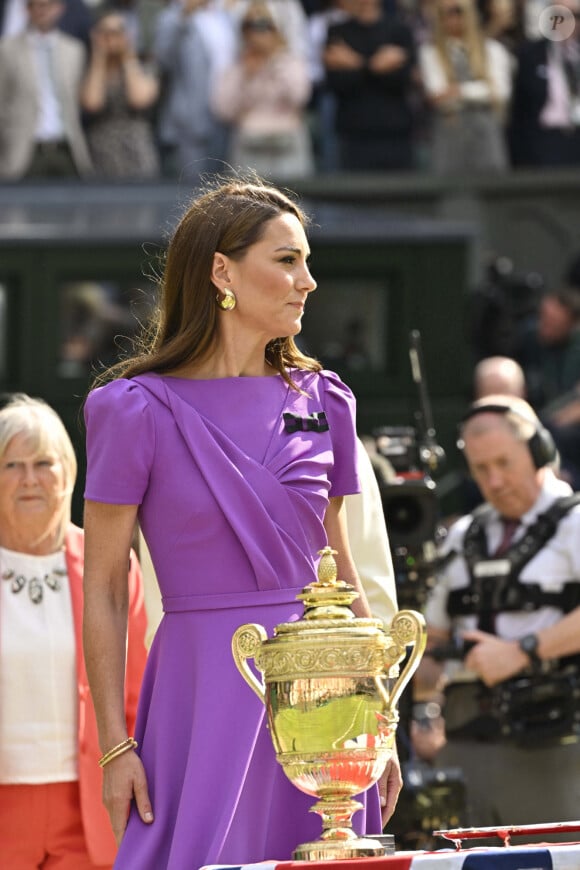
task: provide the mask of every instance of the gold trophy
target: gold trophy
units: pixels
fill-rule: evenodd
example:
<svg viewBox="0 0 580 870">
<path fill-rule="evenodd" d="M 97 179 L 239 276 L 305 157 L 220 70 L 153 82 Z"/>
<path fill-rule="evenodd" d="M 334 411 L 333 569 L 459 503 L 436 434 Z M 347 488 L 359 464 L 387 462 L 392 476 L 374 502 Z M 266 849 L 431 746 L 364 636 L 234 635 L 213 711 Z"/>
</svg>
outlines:
<svg viewBox="0 0 580 870">
<path fill-rule="evenodd" d="M 298 789 L 318 799 L 311 809 L 323 818 L 321 839 L 299 845 L 292 854 L 293 860 L 308 861 L 369 857 L 385 854 L 377 839 L 357 837 L 352 828 L 352 815 L 363 806 L 353 798 L 377 782 L 393 753 L 398 720 L 397 701 L 419 664 L 426 642 L 425 622 L 421 614 L 408 610 L 398 612 L 386 632 L 380 619 L 356 618 L 349 605 L 359 596 L 354 587 L 337 579 L 335 551 L 328 547 L 322 550 L 317 582 L 309 583 L 296 598 L 305 602 L 302 620 L 277 625 L 270 640 L 262 625 L 248 623 L 237 628 L 232 639 L 233 656 L 243 677 L 265 705 L 270 733 L 278 760 L 288 778 Z M 406 656 L 407 646 L 412 648 L 400 674 L 398 665 Z M 261 680 L 249 666 L 248 659 L 253 659 Z"/>
</svg>

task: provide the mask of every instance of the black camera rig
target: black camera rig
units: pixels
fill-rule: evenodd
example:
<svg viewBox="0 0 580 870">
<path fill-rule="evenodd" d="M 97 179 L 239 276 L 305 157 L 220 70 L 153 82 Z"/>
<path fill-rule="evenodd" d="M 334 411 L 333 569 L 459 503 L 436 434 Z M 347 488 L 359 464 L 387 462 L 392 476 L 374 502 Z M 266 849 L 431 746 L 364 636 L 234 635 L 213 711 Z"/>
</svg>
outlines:
<svg viewBox="0 0 580 870">
<path fill-rule="evenodd" d="M 489 742 L 506 741 L 525 748 L 543 747 L 579 741 L 580 737 L 580 664 L 578 655 L 562 659 L 543 662 L 540 671 L 528 670 L 489 688 L 479 680 L 447 683 L 443 708 L 447 736 Z M 477 643 L 454 634 L 448 642 L 428 648 L 424 654 L 439 662 L 462 660 Z"/>
<path fill-rule="evenodd" d="M 492 254 L 488 259 L 483 280 L 474 289 L 470 296 L 470 314 L 469 321 L 470 343 L 478 360 L 495 355 L 504 355 L 518 359 L 528 330 L 536 315 L 545 284 L 543 276 L 536 271 L 518 272 L 509 258 Z"/>
<path fill-rule="evenodd" d="M 386 461 L 391 474 L 383 474 L 375 464 L 393 559 L 399 606 L 403 608 L 422 609 L 429 590 L 434 581 L 434 568 L 437 558 L 437 547 L 445 532 L 440 525 L 436 486 L 432 476 L 441 468 L 445 458 L 444 450 L 437 442 L 423 369 L 420 332 L 414 329 L 410 334 L 410 346 L 409 351 L 412 376 L 418 390 L 419 408 L 415 413 L 415 426 L 382 426 L 373 431 L 378 456 Z"/>
</svg>

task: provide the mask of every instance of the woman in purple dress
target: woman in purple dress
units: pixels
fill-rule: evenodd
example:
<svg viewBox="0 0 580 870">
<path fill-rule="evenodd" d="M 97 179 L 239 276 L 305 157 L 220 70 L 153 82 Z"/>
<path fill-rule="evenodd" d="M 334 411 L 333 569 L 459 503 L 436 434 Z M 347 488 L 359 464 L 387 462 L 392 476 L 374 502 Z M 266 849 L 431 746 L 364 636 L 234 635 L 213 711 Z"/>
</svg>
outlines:
<svg viewBox="0 0 580 870">
<path fill-rule="evenodd" d="M 329 542 L 338 552 L 339 576 L 358 588 L 357 616 L 371 615 L 348 548 L 342 496 L 358 491 L 353 395 L 338 377 L 299 352 L 293 338 L 300 330 L 305 303 L 316 284 L 309 271 L 305 216 L 291 198 L 268 186 L 236 180 L 219 184 L 193 202 L 177 227 L 167 253 L 158 321 L 147 351 L 114 367 L 110 382 L 91 391 L 86 404 L 88 470 L 86 486 L 85 650 L 103 752 L 113 750 L 105 764 L 104 797 L 120 847 L 116 867 L 125 870 L 194 870 L 206 864 L 289 859 L 296 844 L 321 836 L 320 819 L 307 811 L 314 801 L 290 784 L 276 760 L 262 705 L 240 676 L 231 653 L 231 636 L 242 622 L 260 622 L 270 634 L 276 624 L 302 617 L 302 606 L 295 596 L 316 577 L 317 552 Z M 127 558 L 137 518 L 148 543 L 162 593 L 164 616 L 152 644 L 141 694 L 135 742 L 127 737 L 122 707 Z M 364 795 L 365 807 L 354 819 L 358 832 L 380 833 L 382 825 L 378 794 L 375 788 Z M 383 776 L 384 819 L 392 812 L 401 784 L 396 760 Z"/>
</svg>

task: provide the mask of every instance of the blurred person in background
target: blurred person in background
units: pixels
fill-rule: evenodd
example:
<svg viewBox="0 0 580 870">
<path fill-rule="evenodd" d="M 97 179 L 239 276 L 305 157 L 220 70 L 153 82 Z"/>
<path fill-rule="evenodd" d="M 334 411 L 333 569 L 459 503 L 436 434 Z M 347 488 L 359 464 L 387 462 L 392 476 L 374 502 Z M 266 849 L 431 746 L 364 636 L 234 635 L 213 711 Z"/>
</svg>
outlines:
<svg viewBox="0 0 580 870">
<path fill-rule="evenodd" d="M 562 398 L 575 389 L 580 380 L 580 288 L 564 285 L 545 293 L 540 300 L 537 316 L 523 340 L 519 359 L 526 375 L 530 401 L 539 413 L 543 415 L 547 408 L 561 404 Z"/>
<path fill-rule="evenodd" d="M 18 179 L 28 176 L 80 177 L 91 174 L 92 165 L 81 121 L 80 89 L 87 53 L 82 42 L 60 31 L 57 24 L 65 6 L 58 0 L 28 0 L 28 30 L 15 36 L 0 38 L 0 179 Z"/>
<path fill-rule="evenodd" d="M 410 169 L 414 166 L 413 140 L 413 115 L 411 107 L 412 72 L 415 61 L 415 52 L 411 30 L 398 15 L 385 14 L 380 0 L 353 0 L 350 16 L 345 22 L 330 25 L 324 56 L 327 86 L 336 96 L 336 127 L 339 144 L 339 169 L 351 171 Z"/>
<path fill-rule="evenodd" d="M 523 25 L 523 31 L 525 39 L 532 41 L 540 40 L 543 35 L 540 29 L 540 17 L 545 8 L 552 5 L 552 0 L 518 0 L 521 10 Z"/>
<path fill-rule="evenodd" d="M 517 0 L 486 0 L 478 3 L 484 31 L 486 36 L 503 44 L 513 57 L 524 38 L 523 4 Z"/>
<path fill-rule="evenodd" d="M 473 384 L 474 399 L 479 399 L 491 394 L 512 395 L 524 399 L 526 395 L 526 387 L 524 371 L 517 361 L 509 357 L 499 355 L 484 358 L 477 363 L 474 369 Z"/>
<path fill-rule="evenodd" d="M 553 471 L 558 456 L 552 439 L 527 402 L 512 396 L 488 396 L 470 405 L 460 424 L 460 445 L 485 504 L 454 522 L 441 548 L 439 569 L 425 609 L 429 644 L 416 678 L 430 683 L 438 694 L 444 686 L 444 713 L 447 743 L 437 756 L 437 765 L 462 768 L 467 781 L 468 823 L 481 826 L 520 825 L 574 819 L 577 812 L 577 790 L 580 773 L 580 745 L 574 736 L 578 696 L 571 690 L 579 676 L 580 648 L 580 500 Z M 429 654 L 440 644 L 451 652 L 437 660 Z M 547 782 L 555 783 L 547 801 L 545 787 Z"/>
<path fill-rule="evenodd" d="M 444 174 L 485 170 L 505 170 L 508 166 L 508 156 L 504 125 L 505 115 L 511 91 L 511 55 L 500 42 L 486 37 L 473 0 L 436 0 L 432 40 L 419 47 L 419 65 L 423 86 L 432 106 L 433 114 L 430 167 L 434 172 Z"/>
<path fill-rule="evenodd" d="M 290 52 L 303 58 L 307 58 L 308 50 L 308 18 L 302 0 L 261 0 L 262 4 L 266 7 L 278 30 L 284 38 L 287 47 Z M 214 0 L 232 15 L 239 26 L 250 8 L 257 0 Z"/>
<path fill-rule="evenodd" d="M 87 870 L 112 866 L 117 849 L 108 817 L 101 802 L 102 775 L 98 762 L 100 756 L 95 715 L 85 669 L 82 645 L 83 571 L 83 532 L 71 523 L 71 501 L 77 470 L 74 448 L 59 416 L 45 402 L 17 393 L 0 410 L 0 741 L 0 866 L 9 870 L 37 870 L 55 867 L 65 870 Z M 141 573 L 134 552 L 128 567 L 129 591 L 125 705 L 128 728 L 132 728 L 146 655 L 144 640 L 146 626 Z"/>
<path fill-rule="evenodd" d="M 81 40 L 87 49 L 89 46 L 90 30 L 92 23 L 91 10 L 84 0 L 62 0 L 62 10 L 57 23 L 59 28 L 62 32 Z M 0 36 L 11 36 L 21 33 L 26 30 L 28 21 L 27 0 L 0 0 Z"/>
<path fill-rule="evenodd" d="M 107 286 L 106 282 L 90 281 L 82 281 L 69 283 L 63 290 L 63 312 L 58 369 L 59 377 L 86 377 L 94 366 L 104 367 L 115 361 L 119 354 L 119 336 L 130 336 L 134 334 L 137 323 L 135 311 L 123 304 L 111 286 Z"/>
<path fill-rule="evenodd" d="M 216 115 L 232 127 L 228 160 L 235 168 L 252 168 L 264 177 L 298 178 L 310 175 L 314 167 L 311 141 L 305 112 L 311 91 L 306 60 L 290 52 L 266 5 L 261 3 L 255 3 L 249 6 L 241 24 L 241 41 L 239 58 L 234 64 L 222 70 L 216 81 L 212 103 Z"/>
<path fill-rule="evenodd" d="M 527 392 L 527 388 L 524 371 L 517 361 L 507 356 L 496 355 L 483 358 L 474 367 L 472 383 L 473 387 L 473 400 L 477 401 L 493 395 L 513 396 L 519 399 L 525 399 Z M 461 491 L 463 512 L 469 512 L 479 505 L 483 499 L 481 491 L 469 470 L 465 467 L 461 474 Z"/>
<path fill-rule="evenodd" d="M 162 0 L 114 0 L 103 7 L 116 12 L 123 17 L 127 33 L 133 45 L 136 49 L 138 57 L 144 61 L 150 61 L 152 54 L 152 44 L 154 23 L 157 16 L 165 4 Z"/>
<path fill-rule="evenodd" d="M 545 426 L 550 430 L 559 450 L 561 461 L 560 475 L 568 480 L 574 489 L 580 489 L 580 287 L 565 285 L 545 294 L 541 300 L 534 332 L 529 335 L 522 350 L 522 361 L 529 386 L 530 399 Z"/>
<path fill-rule="evenodd" d="M 518 166 L 576 166 L 580 164 L 580 0 L 558 0 L 558 5 L 568 10 L 575 19 L 575 26 L 570 36 L 558 41 L 544 37 L 523 42 L 518 50 L 510 124 L 510 143 L 513 165 Z"/>
<path fill-rule="evenodd" d="M 333 24 L 344 22 L 348 19 L 351 0 L 327 0 L 320 9 L 308 17 L 308 38 L 307 42 L 309 74 L 313 90 L 310 106 L 311 128 L 317 166 L 321 171 L 331 171 L 337 169 L 339 163 L 336 130 L 336 96 L 325 84 L 325 69 L 323 57 L 328 35 L 328 29 Z"/>
<path fill-rule="evenodd" d="M 204 173 L 221 172 L 227 151 L 227 129 L 211 109 L 210 100 L 218 75 L 223 68 L 230 67 L 236 56 L 236 33 L 232 14 L 208 0 L 173 0 L 159 14 L 155 23 L 153 55 L 162 75 L 163 85 L 158 114 L 158 133 L 165 173 L 196 182 Z"/>
<path fill-rule="evenodd" d="M 158 98 L 159 86 L 157 78 L 137 57 L 135 47 L 128 33 L 123 15 L 115 11 L 105 11 L 94 26 L 91 35 L 91 54 L 81 91 L 81 104 L 86 116 L 87 138 L 95 172 L 99 175 L 114 178 L 148 178 L 157 176 L 160 170 L 158 154 L 151 119 L 151 111 Z"/>
</svg>

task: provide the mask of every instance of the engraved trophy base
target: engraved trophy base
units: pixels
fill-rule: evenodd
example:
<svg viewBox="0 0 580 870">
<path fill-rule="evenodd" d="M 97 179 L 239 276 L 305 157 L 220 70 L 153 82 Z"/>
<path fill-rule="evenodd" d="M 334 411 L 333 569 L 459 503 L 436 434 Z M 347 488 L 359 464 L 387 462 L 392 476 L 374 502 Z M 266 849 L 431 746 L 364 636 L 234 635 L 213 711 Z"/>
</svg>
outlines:
<svg viewBox="0 0 580 870">
<path fill-rule="evenodd" d="M 321 799 L 309 809 L 319 814 L 323 821 L 323 833 L 319 840 L 301 844 L 292 852 L 292 860 L 297 861 L 347 860 L 356 858 L 385 856 L 385 847 L 376 839 L 357 836 L 352 829 L 351 819 L 354 812 L 364 807 L 361 803 L 349 797 L 338 798 L 330 795 Z"/>
<path fill-rule="evenodd" d="M 355 837 L 351 840 L 342 841 L 326 841 L 322 840 L 301 844 L 292 852 L 292 861 L 307 861 L 348 860 L 367 857 L 380 857 L 385 855 L 384 847 L 375 840 L 368 838 L 359 838 Z"/>
</svg>

